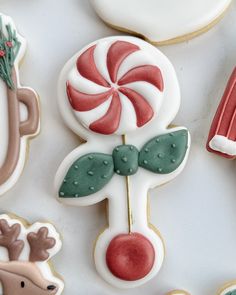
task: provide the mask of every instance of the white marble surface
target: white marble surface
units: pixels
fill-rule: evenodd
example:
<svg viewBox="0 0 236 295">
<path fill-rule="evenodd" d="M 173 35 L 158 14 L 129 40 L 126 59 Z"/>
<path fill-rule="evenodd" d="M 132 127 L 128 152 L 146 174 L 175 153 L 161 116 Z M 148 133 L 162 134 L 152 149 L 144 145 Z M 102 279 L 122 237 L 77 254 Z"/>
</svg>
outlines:
<svg viewBox="0 0 236 295">
<path fill-rule="evenodd" d="M 222 159 L 205 151 L 205 144 L 210 123 L 222 94 L 226 81 L 236 63 L 236 5 L 235 0 L 223 21 L 209 32 L 191 41 L 176 45 L 161 48 L 175 66 L 182 90 L 182 103 L 180 111 L 174 123 L 187 126 L 191 131 L 193 143 L 189 160 L 186 169 L 177 179 L 151 192 L 151 221 L 161 232 L 165 240 L 167 253 L 163 269 L 157 277 L 145 285 L 134 290 L 118 290 L 109 286 L 99 278 L 94 268 L 92 256 L 93 241 L 106 224 L 103 204 L 86 208 L 64 207 L 56 202 L 52 192 L 53 178 L 58 166 L 62 160 L 78 143 L 76 136 L 65 126 L 58 112 L 56 101 L 56 85 L 59 72 L 65 62 L 84 45 L 96 39 L 120 33 L 108 28 L 95 14 L 87 0 L 0 0 L 0 11 L 12 16 L 23 34 L 28 38 L 29 49 L 21 69 L 22 83 L 35 87 L 41 96 L 42 114 L 42 131 L 39 137 L 32 142 L 28 163 L 18 184 L 0 200 L 1 211 L 11 211 L 32 221 L 39 219 L 46 219 L 52 221 L 63 235 L 64 247 L 54 260 L 57 271 L 64 277 L 66 285 L 65 295 L 113 295 L 120 294 L 129 295 L 136 294 L 161 295 L 174 288 L 184 288 L 193 294 L 211 295 L 216 293 L 216 289 L 228 280 L 236 279 L 236 162 Z"/>
</svg>

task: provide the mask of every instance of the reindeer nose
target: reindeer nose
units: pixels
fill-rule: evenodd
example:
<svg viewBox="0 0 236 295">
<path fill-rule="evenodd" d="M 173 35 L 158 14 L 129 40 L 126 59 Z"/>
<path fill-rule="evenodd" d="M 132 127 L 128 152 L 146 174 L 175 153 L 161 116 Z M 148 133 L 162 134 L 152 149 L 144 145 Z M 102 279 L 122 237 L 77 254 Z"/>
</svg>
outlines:
<svg viewBox="0 0 236 295">
<path fill-rule="evenodd" d="M 57 287 L 54 285 L 50 285 L 46 287 L 48 288 L 47 289 L 51 291 L 55 290 Z"/>
</svg>

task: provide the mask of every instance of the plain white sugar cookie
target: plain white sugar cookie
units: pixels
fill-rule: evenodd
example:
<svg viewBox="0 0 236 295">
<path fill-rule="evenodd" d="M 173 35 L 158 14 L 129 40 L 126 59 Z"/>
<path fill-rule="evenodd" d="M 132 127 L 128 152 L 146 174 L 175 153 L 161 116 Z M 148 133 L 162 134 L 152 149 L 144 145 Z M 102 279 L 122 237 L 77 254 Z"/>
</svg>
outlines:
<svg viewBox="0 0 236 295">
<path fill-rule="evenodd" d="M 95 204 L 107 198 L 108 218 L 108 226 L 98 237 L 94 250 L 95 264 L 99 274 L 109 283 L 120 288 L 129 288 L 144 284 L 158 273 L 164 260 L 164 247 L 162 239 L 159 234 L 149 222 L 147 210 L 148 206 L 147 195 L 150 189 L 168 182 L 176 177 L 183 169 L 186 163 L 190 146 L 190 137 L 188 131 L 183 127 L 168 128 L 178 111 L 180 103 L 180 94 L 178 82 L 175 71 L 169 60 L 156 48 L 150 44 L 138 38 L 123 36 L 116 36 L 103 39 L 93 42 L 81 50 L 67 62 L 60 76 L 58 88 L 58 100 L 61 113 L 68 126 L 86 142 L 68 155 L 62 163 L 56 175 L 55 182 L 55 192 L 60 202 L 77 206 L 85 206 Z"/>
<path fill-rule="evenodd" d="M 232 0 L 180 0 L 176 1 L 170 0 L 117 0 L 91 0 L 92 3 L 99 16 L 107 23 L 119 29 L 142 35 L 147 39 L 155 43 L 173 43 L 189 39 L 212 27 L 220 18 L 230 4 Z"/>
<path fill-rule="evenodd" d="M 58 278 L 51 267 L 50 259 L 60 251 L 62 244 L 60 236 L 52 224 L 37 222 L 31 225 L 30 225 L 24 220 L 15 216 L 5 214 L 1 214 L 0 217 L 0 294 L 5 295 L 60 295 L 64 288 L 64 284 L 61 279 Z"/>
<path fill-rule="evenodd" d="M 19 74 L 19 65 L 26 51 L 26 41 L 18 32 L 11 18 L 0 13 L 0 135 L 0 196 L 12 188 L 19 178 L 23 170 L 27 154 L 27 150 L 28 140 L 37 135 L 40 128 L 40 121 L 38 97 L 34 90 L 30 88 L 21 86 Z"/>
</svg>

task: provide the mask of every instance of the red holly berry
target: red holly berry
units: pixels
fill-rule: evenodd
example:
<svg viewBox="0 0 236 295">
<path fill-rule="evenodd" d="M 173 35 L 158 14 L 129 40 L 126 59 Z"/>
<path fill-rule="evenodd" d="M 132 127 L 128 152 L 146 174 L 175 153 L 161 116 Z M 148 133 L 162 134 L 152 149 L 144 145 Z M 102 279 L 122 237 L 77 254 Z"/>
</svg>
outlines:
<svg viewBox="0 0 236 295">
<path fill-rule="evenodd" d="M 0 57 L 4 57 L 5 56 L 5 52 L 2 50 L 0 50 Z"/>
<path fill-rule="evenodd" d="M 11 41 L 7 41 L 6 44 L 10 49 L 11 47 L 12 49 L 13 45 Z"/>
</svg>

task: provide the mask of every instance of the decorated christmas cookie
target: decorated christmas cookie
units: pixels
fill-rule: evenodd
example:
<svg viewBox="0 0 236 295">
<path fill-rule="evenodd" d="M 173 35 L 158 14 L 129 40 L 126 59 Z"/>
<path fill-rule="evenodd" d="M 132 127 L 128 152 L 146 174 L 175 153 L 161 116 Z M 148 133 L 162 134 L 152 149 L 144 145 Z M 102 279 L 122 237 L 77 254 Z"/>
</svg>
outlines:
<svg viewBox="0 0 236 295">
<path fill-rule="evenodd" d="M 227 284 L 220 290 L 218 294 L 221 295 L 236 295 L 236 281 L 232 281 L 234 282 L 231 282 Z"/>
<path fill-rule="evenodd" d="M 22 87 L 20 83 L 18 66 L 25 53 L 26 47 L 26 42 L 24 38 L 17 33 L 15 26 L 10 17 L 0 14 L 0 99 L 0 132 L 1 136 L 0 141 L 0 195 L 1 195 L 11 188 L 16 182 L 22 172 L 25 162 L 28 139 L 29 139 L 37 134 L 39 130 L 39 115 L 38 98 L 35 92 L 31 89 L 27 87 Z"/>
<path fill-rule="evenodd" d="M 128 0 L 91 0 L 92 3 L 99 16 L 108 24 L 120 30 L 140 35 L 152 42 L 159 44 L 167 44 L 187 40 L 206 31 L 219 21 L 222 16 L 231 3 L 231 0 L 180 0 L 176 1 L 170 0 L 148 0 L 142 1 L 132 0 L 126 1 Z"/>
<path fill-rule="evenodd" d="M 232 282 L 227 284 L 217 292 L 217 295 L 236 295 L 236 281 Z M 191 295 L 187 292 L 182 290 L 174 290 L 176 291 L 172 291 L 165 295 Z"/>
<path fill-rule="evenodd" d="M 236 158 L 236 68 L 235 68 L 230 78 L 224 94 L 213 120 L 209 134 L 207 143 L 207 147 L 208 151 L 215 153 L 226 158 L 232 159 Z"/>
<path fill-rule="evenodd" d="M 9 216 L 4 214 L 5 215 L 0 215 L 0 272 L 1 294 L 6 295 L 61 295 L 64 285 L 62 281 L 54 275 L 49 265 L 49 259 L 57 253 L 61 247 L 61 241 L 59 235 L 51 224 L 38 222 L 30 226 L 18 218 Z"/>
<path fill-rule="evenodd" d="M 172 291 L 165 295 L 191 295 L 187 292 L 182 290 L 175 290 L 173 291 Z"/>
<path fill-rule="evenodd" d="M 108 227 L 97 239 L 94 256 L 96 267 L 99 273 L 107 282 L 118 287 L 133 287 L 145 283 L 159 272 L 164 259 L 164 248 L 162 240 L 159 234 L 149 222 L 147 214 L 147 194 L 149 189 L 163 184 L 175 178 L 184 168 L 189 150 L 190 140 L 188 131 L 183 127 L 168 127 L 174 118 L 179 108 L 180 102 L 180 96 L 179 87 L 175 72 L 170 62 L 161 52 L 151 45 L 139 39 L 131 37 L 112 37 L 99 40 L 85 47 L 72 58 L 65 66 L 61 74 L 59 82 L 59 105 L 62 115 L 69 127 L 87 142 L 74 150 L 62 163 L 57 173 L 55 181 L 55 188 L 59 201 L 72 205 L 83 206 L 95 204 L 105 199 L 108 201 Z"/>
</svg>

